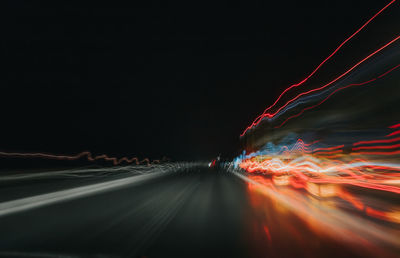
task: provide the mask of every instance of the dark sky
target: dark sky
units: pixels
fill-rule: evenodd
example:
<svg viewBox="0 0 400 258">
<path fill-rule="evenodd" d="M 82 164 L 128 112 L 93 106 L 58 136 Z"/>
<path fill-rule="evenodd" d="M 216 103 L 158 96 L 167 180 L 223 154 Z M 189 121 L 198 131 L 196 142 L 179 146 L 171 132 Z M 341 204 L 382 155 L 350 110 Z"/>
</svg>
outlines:
<svg viewBox="0 0 400 258">
<path fill-rule="evenodd" d="M 171 3 L 153 1 L 146 6 L 132 6 L 133 0 L 119 6 L 71 4 L 67 1 L 53 1 L 51 5 L 38 1 L 29 2 L 13 0 L 4 8 L 1 40 L 2 68 L 0 104 L 2 111 L 0 149 L 4 151 L 35 151 L 66 154 L 89 150 L 97 154 L 103 153 L 155 158 L 166 156 L 176 160 L 205 159 L 223 153 L 226 157 L 235 154 L 239 148 L 239 135 L 249 122 L 274 100 L 279 93 L 291 83 L 299 81 L 340 43 L 383 6 L 386 1 L 345 0 L 329 1 L 242 1 L 246 4 L 233 4 L 229 1 L 216 3 L 186 1 Z M 343 62 L 350 63 L 395 36 L 399 8 L 398 3 L 368 27 L 368 32 L 359 37 L 352 48 L 345 49 L 338 61 L 331 64 L 333 70 Z"/>
</svg>

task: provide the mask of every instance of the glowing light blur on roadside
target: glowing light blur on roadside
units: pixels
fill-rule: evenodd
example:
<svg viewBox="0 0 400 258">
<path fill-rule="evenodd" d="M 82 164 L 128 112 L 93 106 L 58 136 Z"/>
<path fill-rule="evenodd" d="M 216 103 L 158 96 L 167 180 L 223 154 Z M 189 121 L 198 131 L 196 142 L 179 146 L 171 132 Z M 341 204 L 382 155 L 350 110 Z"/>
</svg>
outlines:
<svg viewBox="0 0 400 258">
<path fill-rule="evenodd" d="M 244 148 L 241 154 L 234 159 L 235 174 L 247 182 L 249 199 L 255 213 L 264 218 L 263 223 L 254 226 L 257 230 L 265 232 L 264 244 L 268 246 L 269 252 L 263 256 L 290 257 L 298 256 L 319 257 L 327 254 L 317 248 L 318 244 L 328 238 L 343 248 L 347 248 L 348 252 L 363 257 L 398 257 L 400 250 L 400 111 L 399 71 L 400 67 L 399 35 L 392 35 L 390 40 L 360 57 L 348 57 L 349 63 L 344 67 L 337 67 L 332 71 L 329 79 L 319 77 L 319 70 L 329 62 L 334 62 L 337 52 L 346 44 L 354 44 L 354 36 L 363 30 L 388 8 L 394 8 L 394 1 L 390 1 L 377 13 L 346 39 L 318 65 L 299 82 L 286 87 L 268 107 L 245 128 L 240 135 Z M 286 239 L 296 252 L 278 245 Z"/>
</svg>

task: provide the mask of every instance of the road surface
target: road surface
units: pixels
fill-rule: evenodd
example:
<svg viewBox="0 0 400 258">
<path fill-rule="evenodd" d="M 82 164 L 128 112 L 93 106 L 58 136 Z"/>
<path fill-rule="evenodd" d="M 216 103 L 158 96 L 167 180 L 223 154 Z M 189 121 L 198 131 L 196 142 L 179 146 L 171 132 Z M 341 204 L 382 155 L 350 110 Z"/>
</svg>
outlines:
<svg viewBox="0 0 400 258">
<path fill-rule="evenodd" d="M 342 242 L 312 229 L 309 224 L 292 211 L 284 209 L 264 196 L 247 182 L 238 176 L 225 170 L 210 169 L 205 166 L 193 166 L 185 169 L 170 169 L 164 173 L 155 173 L 127 174 L 123 171 L 118 173 L 104 173 L 100 178 L 97 171 L 87 176 L 51 177 L 47 172 L 46 177 L 5 180 L 1 181 L 0 228 L 0 256 L 5 257 L 351 257 L 367 255 L 366 249 Z"/>
</svg>

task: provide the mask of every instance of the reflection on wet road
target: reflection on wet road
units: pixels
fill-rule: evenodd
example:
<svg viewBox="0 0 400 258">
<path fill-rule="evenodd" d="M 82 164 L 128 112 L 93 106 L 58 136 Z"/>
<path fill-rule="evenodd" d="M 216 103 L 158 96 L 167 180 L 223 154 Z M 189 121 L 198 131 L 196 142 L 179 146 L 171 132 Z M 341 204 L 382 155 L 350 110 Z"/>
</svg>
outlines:
<svg viewBox="0 0 400 258">
<path fill-rule="evenodd" d="M 328 257 L 345 256 L 352 257 L 356 256 L 365 257 L 396 257 L 399 251 L 400 243 L 400 216 L 399 197 L 392 193 L 386 193 L 378 199 L 375 192 L 353 188 L 346 188 L 341 185 L 308 183 L 304 186 L 293 187 L 289 182 L 290 178 L 286 175 L 280 176 L 269 176 L 258 174 L 236 174 L 247 182 L 247 191 L 254 215 L 252 228 L 255 242 L 253 247 L 261 256 L 276 257 Z"/>
</svg>

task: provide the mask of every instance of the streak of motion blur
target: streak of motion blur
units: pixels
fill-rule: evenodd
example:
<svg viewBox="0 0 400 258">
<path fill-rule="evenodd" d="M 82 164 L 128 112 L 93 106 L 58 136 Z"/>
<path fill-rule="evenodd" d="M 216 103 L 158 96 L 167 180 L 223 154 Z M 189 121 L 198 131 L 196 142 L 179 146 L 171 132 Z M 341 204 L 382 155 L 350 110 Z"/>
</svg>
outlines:
<svg viewBox="0 0 400 258">
<path fill-rule="evenodd" d="M 0 257 L 400 257 L 400 31 L 371 46 L 366 42 L 358 42 L 358 34 L 367 33 L 369 26 L 392 8 L 399 8 L 398 1 L 388 1 L 335 48 L 298 82 L 289 86 L 237 136 L 242 146 L 228 161 L 222 154 L 208 161 L 173 162 L 165 158 L 154 160 L 124 156 L 120 158 L 104 154 L 96 155 L 86 151 L 73 155 L 66 155 L 37 152 L 0 152 L 0 160 L 50 162 L 46 169 L 0 169 Z M 343 67 L 334 60 L 347 46 L 354 44 L 362 45 L 367 51 L 360 56 L 346 58 L 347 64 Z M 57 170 L 49 160 L 61 163 Z M 324 69 L 329 71 L 329 76 L 319 76 Z"/>
<path fill-rule="evenodd" d="M 328 60 L 351 38 L 362 30 L 376 15 L 365 24 L 345 41 L 304 80 L 287 88 L 276 101 L 251 123 L 241 134 L 244 150 L 234 161 L 235 168 L 242 172 L 236 174 L 248 183 L 248 191 L 253 193 L 251 203 L 260 208 L 260 217 L 265 221 L 259 227 L 264 229 L 268 239 L 273 240 L 280 237 L 275 225 L 279 223 L 281 230 L 291 231 L 298 238 L 293 244 L 306 245 L 310 244 L 302 229 L 295 227 L 290 218 L 294 214 L 307 225 L 308 229 L 319 235 L 333 239 L 359 250 L 366 250 L 373 257 L 397 256 L 400 252 L 400 111 L 400 52 L 399 35 L 394 35 L 391 41 L 382 43 L 381 47 L 373 49 L 360 60 L 354 62 L 326 82 L 317 83 L 310 80 L 318 75 L 318 69 Z M 271 254 L 279 253 L 279 245 L 270 244 Z M 271 213 L 272 208 L 280 211 L 279 221 Z M 394 2 L 393 0 L 383 10 Z"/>
<path fill-rule="evenodd" d="M 352 209 L 342 198 L 359 205 L 368 198 L 357 201 L 351 193 L 338 186 L 330 185 L 309 187 L 310 192 L 304 193 L 302 188 L 293 189 L 286 185 L 283 177 L 268 178 L 262 175 L 247 175 L 226 163 L 216 168 L 209 168 L 207 162 L 171 163 L 105 168 L 82 168 L 0 175 L 0 257 L 295 257 L 378 257 L 390 257 L 390 250 L 377 250 L 363 238 L 377 238 L 392 244 L 398 241 L 393 234 L 397 231 L 393 225 L 389 232 L 381 226 L 372 228 L 366 219 L 342 211 Z M 341 197 L 334 199 L 335 194 Z M 339 233 L 342 239 L 336 238 Z"/>
</svg>

